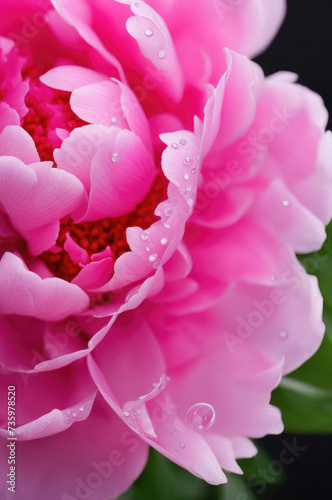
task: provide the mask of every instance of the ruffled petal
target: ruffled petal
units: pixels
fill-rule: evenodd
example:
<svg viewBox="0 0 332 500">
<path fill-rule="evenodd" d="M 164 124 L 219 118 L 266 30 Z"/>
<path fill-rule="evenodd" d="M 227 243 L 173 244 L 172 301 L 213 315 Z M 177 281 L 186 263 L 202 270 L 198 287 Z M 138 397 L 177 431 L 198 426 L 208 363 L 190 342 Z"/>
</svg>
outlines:
<svg viewBox="0 0 332 500">
<path fill-rule="evenodd" d="M 84 191 L 83 185 L 72 175 L 59 169 L 53 169 L 51 161 L 26 165 L 19 159 L 12 157 L 0 157 L 0 180 L 2 188 L 0 195 L 1 205 L 15 228 L 28 242 L 30 251 L 33 255 L 37 255 L 48 249 L 55 244 L 59 229 L 59 220 L 68 214 L 79 205 L 83 197 Z"/>
</svg>

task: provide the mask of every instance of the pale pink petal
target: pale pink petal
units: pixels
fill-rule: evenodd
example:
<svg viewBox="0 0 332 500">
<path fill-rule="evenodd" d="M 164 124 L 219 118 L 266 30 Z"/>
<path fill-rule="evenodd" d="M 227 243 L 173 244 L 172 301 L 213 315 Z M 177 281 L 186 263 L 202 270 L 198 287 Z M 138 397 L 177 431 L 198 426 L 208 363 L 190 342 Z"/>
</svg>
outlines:
<svg viewBox="0 0 332 500">
<path fill-rule="evenodd" d="M 93 83 L 102 82 L 108 79 L 109 77 L 89 68 L 71 65 L 67 65 L 65 66 L 59 66 L 52 69 L 39 78 L 42 83 L 52 88 L 72 92 L 76 89 Z"/>
<path fill-rule="evenodd" d="M 226 50 L 225 52 L 228 62 L 229 77 L 226 84 L 221 113 L 219 131 L 216 141 L 215 147 L 219 150 L 234 142 L 246 132 L 254 119 L 256 108 L 255 98 L 259 93 L 264 77 L 263 72 L 259 66 L 245 57 L 239 55 L 234 52 Z M 234 112 L 235 102 L 238 112 Z"/>
<path fill-rule="evenodd" d="M 176 336 L 179 331 L 196 347 L 196 357 L 189 363 L 185 363 L 167 372 L 171 379 L 167 388 L 177 409 L 180 420 L 186 425 L 191 424 L 187 420 L 187 412 L 194 404 L 205 403 L 209 404 L 215 409 L 215 421 L 210 429 L 205 430 L 202 435 L 216 433 L 229 438 L 233 436 L 258 437 L 268 433 L 279 433 L 282 429 L 280 412 L 269 405 L 271 392 L 280 381 L 283 366 L 282 361 L 276 364 L 255 349 L 250 342 L 238 343 L 233 351 L 229 351 L 225 336 L 227 332 L 221 325 L 223 316 L 219 304 L 209 312 L 178 318 L 174 324 L 170 318 L 161 328 L 157 335 L 164 347 L 163 351 L 168 365 L 168 360 L 172 361 L 172 352 L 177 351 L 183 344 L 183 338 L 179 338 L 178 347 Z M 169 350 L 169 336 L 173 336 L 173 351 Z M 209 338 L 201 333 L 209 327 Z"/>
<path fill-rule="evenodd" d="M 298 253 L 309 253 L 320 249 L 326 237 L 324 224 L 304 206 L 303 206 L 287 188 L 282 181 L 274 180 L 270 186 L 265 188 L 258 198 L 253 209 L 257 221 L 259 221 L 281 241 L 289 245 Z"/>
<path fill-rule="evenodd" d="M 0 137 L 0 156 L 13 156 L 21 160 L 23 163 L 28 164 L 40 161 L 38 153 L 32 138 L 30 136 L 25 130 L 20 127 L 14 126 L 8 126 L 1 132 Z"/>
<path fill-rule="evenodd" d="M 90 188 L 90 168 L 92 160 L 97 151 L 106 130 L 106 127 L 99 125 L 87 125 L 73 130 L 68 138 L 64 140 L 60 148 L 54 151 L 54 158 L 57 164 L 58 169 L 62 169 L 72 174 L 80 180 L 88 192 Z"/>
<path fill-rule="evenodd" d="M 293 186 L 293 190 L 298 200 L 302 203 L 317 217 L 322 221 L 324 225 L 327 225 L 332 216 L 332 199 L 330 195 L 332 178 L 330 164 L 331 166 L 332 150 L 332 136 L 329 130 L 320 141 L 319 146 L 317 160 L 317 166 L 316 170 L 312 175 L 305 178 L 296 185 Z"/>
<path fill-rule="evenodd" d="M 241 346 L 252 345 L 263 354 L 276 362 L 284 359 L 284 374 L 292 371 L 298 367 L 316 351 L 321 343 L 325 328 L 322 319 L 322 298 L 318 287 L 316 278 L 307 276 L 301 266 L 295 262 L 289 264 L 289 270 L 276 275 L 267 287 L 256 284 L 239 284 L 225 296 L 220 308 L 228 335 L 224 338 L 231 354 Z M 236 303 L 237 312 L 236 316 L 230 312 L 230 303 Z"/>
<path fill-rule="evenodd" d="M 126 26 L 129 33 L 137 41 L 140 50 L 144 57 L 147 58 L 160 73 L 160 87 L 162 91 L 175 101 L 179 102 L 182 97 L 184 85 L 182 69 L 177 57 L 176 50 L 166 24 L 159 14 L 143 1 L 138 3 L 131 0 L 115 0 L 130 5 L 132 11 L 135 15 L 127 20 Z"/>
<path fill-rule="evenodd" d="M 5 102 L 0 102 L 0 133 L 2 132 L 4 128 L 10 125 L 17 126 L 21 125 L 20 124 L 20 118 L 18 114 L 15 110 L 10 108 Z"/>
<path fill-rule="evenodd" d="M 243 474 L 241 469 L 235 460 L 238 456 L 235 453 L 233 446 L 232 440 L 213 433 L 206 434 L 205 438 L 208 443 L 216 456 L 221 467 L 228 472 L 239 474 Z"/>
<path fill-rule="evenodd" d="M 70 100 L 70 104 L 75 114 L 85 121 L 92 124 L 100 124 L 108 127 L 115 123 L 116 125 L 122 114 L 120 99 L 121 91 L 118 85 L 114 81 L 108 80 L 110 81 L 94 82 L 85 86 L 81 86 L 73 91 Z M 116 121 L 112 122 L 113 117 Z"/>
</svg>

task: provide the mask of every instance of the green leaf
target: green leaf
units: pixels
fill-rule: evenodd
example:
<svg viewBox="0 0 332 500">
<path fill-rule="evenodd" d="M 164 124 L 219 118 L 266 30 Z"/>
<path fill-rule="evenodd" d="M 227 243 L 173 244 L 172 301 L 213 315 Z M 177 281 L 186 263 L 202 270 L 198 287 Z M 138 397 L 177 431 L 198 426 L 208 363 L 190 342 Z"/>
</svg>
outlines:
<svg viewBox="0 0 332 500">
<path fill-rule="evenodd" d="M 280 386 L 274 392 L 272 398 L 272 403 L 280 408 L 282 412 L 286 432 L 307 433 L 332 433 L 332 391 L 320 387 L 291 377 L 285 377 Z"/>
<path fill-rule="evenodd" d="M 218 500 L 257 500 L 258 498 L 248 486 L 244 477 L 233 474 L 228 474 L 228 483 L 219 487 L 218 489 L 219 491 Z"/>
<path fill-rule="evenodd" d="M 192 475 L 187 471 L 178 466 L 153 449 L 151 449 L 148 463 L 143 473 L 130 490 L 120 497 L 119 500 L 201 500 L 208 497 L 210 488 L 208 484 Z"/>
<path fill-rule="evenodd" d="M 258 470 L 262 469 L 266 469 L 267 466 L 271 460 L 271 457 L 257 441 L 253 441 L 258 451 L 257 455 L 250 459 L 243 459 L 237 460 L 238 465 L 240 466 L 243 471 L 245 478 L 249 477 L 254 474 L 256 474 Z M 270 476 L 270 479 L 265 480 L 269 483 L 274 484 L 277 482 L 275 477 Z M 280 483 L 283 478 L 279 476 L 278 478 Z"/>
</svg>

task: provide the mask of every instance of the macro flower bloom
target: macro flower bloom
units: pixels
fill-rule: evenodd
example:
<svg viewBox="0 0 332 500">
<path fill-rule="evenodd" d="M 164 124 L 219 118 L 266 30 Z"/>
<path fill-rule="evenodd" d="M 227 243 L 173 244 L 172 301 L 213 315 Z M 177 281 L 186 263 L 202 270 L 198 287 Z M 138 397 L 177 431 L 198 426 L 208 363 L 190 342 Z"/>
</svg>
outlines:
<svg viewBox="0 0 332 500">
<path fill-rule="evenodd" d="M 224 471 L 242 473 L 235 459 L 253 456 L 257 452 L 250 439 L 282 432 L 281 412 L 269 404 L 271 393 L 283 376 L 298 367 L 317 350 L 323 337 L 322 300 L 315 277 L 308 276 L 295 255 L 318 250 L 325 240 L 325 227 L 332 215 L 331 134 L 325 131 L 328 116 L 320 96 L 295 83 L 296 75 L 282 72 L 266 78 L 258 65 L 248 59 L 264 49 L 276 33 L 285 13 L 285 1 L 243 0 L 238 2 L 171 0 L 159 1 L 103 0 L 12 0 L 1 5 L 0 72 L 0 326 L 1 400 L 6 402 L 8 387 L 15 388 L 17 410 L 9 422 L 5 404 L 1 411 L 1 472 L 9 474 L 8 437 L 12 436 L 15 469 L 1 485 L 2 498 L 10 498 L 12 486 L 22 499 L 105 500 L 118 497 L 138 476 L 145 466 L 149 445 L 211 485 L 226 482 Z"/>
</svg>

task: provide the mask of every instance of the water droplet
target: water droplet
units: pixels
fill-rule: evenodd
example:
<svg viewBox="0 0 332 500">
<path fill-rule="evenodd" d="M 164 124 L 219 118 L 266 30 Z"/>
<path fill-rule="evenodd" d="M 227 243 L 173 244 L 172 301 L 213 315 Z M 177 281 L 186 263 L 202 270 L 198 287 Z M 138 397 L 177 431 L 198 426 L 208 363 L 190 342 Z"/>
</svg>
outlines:
<svg viewBox="0 0 332 500">
<path fill-rule="evenodd" d="M 120 155 L 117 153 L 113 153 L 111 157 L 112 161 L 115 163 L 119 162 L 120 160 Z"/>
<path fill-rule="evenodd" d="M 194 174 L 196 173 L 196 169 L 194 166 L 191 170 L 191 173 Z"/>
<path fill-rule="evenodd" d="M 113 124 L 117 124 L 118 122 L 116 117 L 112 117 L 111 120 L 111 121 Z"/>
<path fill-rule="evenodd" d="M 164 59 L 166 58 L 166 54 L 165 49 L 164 51 L 163 49 L 159 51 L 158 55 L 159 59 Z"/>
<path fill-rule="evenodd" d="M 283 200 L 282 204 L 284 205 L 282 206 L 288 207 L 290 205 L 290 201 L 288 200 Z"/>
<path fill-rule="evenodd" d="M 271 275 L 270 278 L 270 279 L 272 282 L 276 281 L 276 276 L 275 275 Z"/>
<path fill-rule="evenodd" d="M 193 430 L 197 431 L 201 431 L 209 429 L 213 424 L 215 420 L 215 411 L 213 407 L 209 404 L 205 403 L 199 403 L 192 406 L 189 410 L 187 414 L 187 421 L 189 425 Z"/>
<path fill-rule="evenodd" d="M 176 149 L 178 148 L 178 144 L 177 143 L 173 143 L 172 146 L 175 150 Z"/>
<path fill-rule="evenodd" d="M 153 253 L 153 254 L 149 256 L 149 260 L 150 262 L 154 262 L 157 258 L 157 254 L 155 253 Z"/>
<path fill-rule="evenodd" d="M 186 447 L 186 446 L 185 442 L 181 442 L 180 444 L 180 448 L 183 449 Z"/>
<path fill-rule="evenodd" d="M 189 179 L 189 175 L 190 174 L 186 173 L 183 175 L 184 179 L 188 180 Z"/>
<path fill-rule="evenodd" d="M 280 338 L 285 339 L 287 336 L 287 332 L 283 331 L 281 331 L 279 335 L 280 335 Z"/>
<path fill-rule="evenodd" d="M 168 240 L 166 237 L 162 238 L 160 241 L 161 245 L 165 246 L 166 244 L 167 246 Z"/>
<path fill-rule="evenodd" d="M 73 417 L 76 417 L 78 415 L 75 413 L 73 413 Z"/>
<path fill-rule="evenodd" d="M 147 231 L 143 231 L 141 234 L 141 239 L 143 240 L 147 240 L 149 236 L 149 233 Z"/>
<path fill-rule="evenodd" d="M 184 164 L 186 165 L 190 165 L 192 162 L 192 158 L 188 156 L 187 155 L 183 161 Z"/>
<path fill-rule="evenodd" d="M 154 248 L 154 244 L 152 243 L 146 247 L 146 251 L 148 252 Z"/>
<path fill-rule="evenodd" d="M 186 191 L 188 192 L 192 191 L 193 187 L 193 186 L 190 185 L 186 187 Z"/>
<path fill-rule="evenodd" d="M 187 141 L 186 140 L 182 138 L 183 139 L 179 139 L 181 140 L 179 141 L 181 145 L 183 145 L 187 144 Z"/>
<path fill-rule="evenodd" d="M 84 407 L 80 407 L 79 409 L 80 411 L 84 411 Z"/>
<path fill-rule="evenodd" d="M 129 417 L 130 413 L 128 411 L 124 411 L 124 417 L 127 417 L 125 418 Z"/>
<path fill-rule="evenodd" d="M 164 223 L 164 227 L 168 229 L 172 228 L 171 227 L 171 225 L 167 223 Z"/>
<path fill-rule="evenodd" d="M 180 191 L 183 196 L 186 192 L 186 189 L 184 188 L 180 190 Z"/>
<path fill-rule="evenodd" d="M 192 207 L 194 203 L 193 199 L 189 199 L 188 198 L 187 203 L 190 208 L 192 208 Z"/>
<path fill-rule="evenodd" d="M 167 376 L 166 375 L 166 380 L 167 382 L 171 381 L 171 377 Z"/>
<path fill-rule="evenodd" d="M 164 211 L 164 213 L 166 217 L 170 217 L 172 214 L 172 209 L 168 207 L 168 209 L 167 207 Z"/>
<path fill-rule="evenodd" d="M 147 28 L 144 33 L 145 33 L 146 36 L 149 37 L 153 36 L 154 32 L 151 28 Z"/>
</svg>

